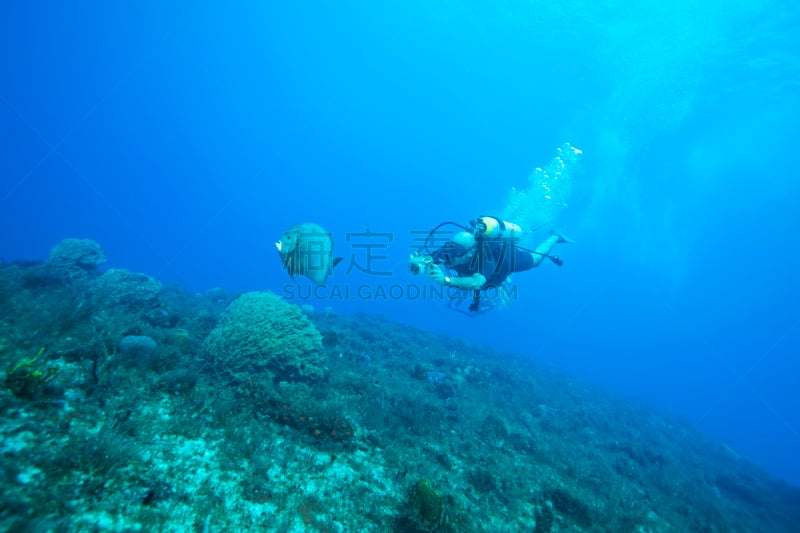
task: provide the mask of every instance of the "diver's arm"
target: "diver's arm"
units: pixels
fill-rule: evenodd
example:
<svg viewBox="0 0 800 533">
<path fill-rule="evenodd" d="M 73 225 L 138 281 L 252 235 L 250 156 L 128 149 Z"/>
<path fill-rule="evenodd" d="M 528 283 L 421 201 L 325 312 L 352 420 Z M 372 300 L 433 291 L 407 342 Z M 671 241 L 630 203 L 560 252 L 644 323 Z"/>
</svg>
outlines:
<svg viewBox="0 0 800 533">
<path fill-rule="evenodd" d="M 431 267 L 426 273 L 429 278 L 441 285 L 454 287 L 460 289 L 470 290 L 479 289 L 486 283 L 486 277 L 479 273 L 476 273 L 471 276 L 452 277 L 448 276 L 438 267 Z"/>
<path fill-rule="evenodd" d="M 444 285 L 454 287 L 460 289 L 471 290 L 480 289 L 486 282 L 486 277 L 479 273 L 476 273 L 471 276 L 455 277 L 451 278 L 446 275 Z"/>
</svg>

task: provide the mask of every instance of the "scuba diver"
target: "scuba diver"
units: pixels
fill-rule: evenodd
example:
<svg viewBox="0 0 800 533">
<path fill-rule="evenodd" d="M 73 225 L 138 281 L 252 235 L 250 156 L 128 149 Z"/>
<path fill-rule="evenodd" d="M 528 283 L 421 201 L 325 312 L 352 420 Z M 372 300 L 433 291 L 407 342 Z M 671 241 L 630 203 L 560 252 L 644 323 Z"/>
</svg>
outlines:
<svg viewBox="0 0 800 533">
<path fill-rule="evenodd" d="M 469 308 L 473 313 L 480 309 L 481 292 L 495 288 L 503 295 L 503 286 L 511 273 L 529 270 L 539 266 L 546 257 L 559 267 L 564 263 L 559 257 L 550 253 L 557 244 L 573 242 L 562 234 L 555 231 L 532 251 L 517 244 L 523 232 L 518 225 L 488 216 L 482 216 L 470 222 L 469 228 L 453 222 L 441 223 L 430 231 L 424 245 L 424 253 L 416 252 L 410 256 L 409 265 L 412 274 L 424 273 L 431 280 L 447 287 L 472 291 L 472 302 Z M 432 238 L 443 226 L 453 226 L 460 229 L 448 242 L 431 252 L 428 247 Z"/>
</svg>

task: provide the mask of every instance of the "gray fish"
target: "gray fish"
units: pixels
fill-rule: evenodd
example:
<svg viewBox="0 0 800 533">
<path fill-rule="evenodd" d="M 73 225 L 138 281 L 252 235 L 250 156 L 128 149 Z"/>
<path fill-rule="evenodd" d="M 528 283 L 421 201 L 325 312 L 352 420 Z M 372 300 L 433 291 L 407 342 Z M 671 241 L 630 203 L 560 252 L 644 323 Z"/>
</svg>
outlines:
<svg viewBox="0 0 800 533">
<path fill-rule="evenodd" d="M 315 223 L 301 223 L 293 226 L 284 232 L 282 236 L 275 244 L 284 266 L 293 280 L 295 274 L 306 276 L 319 286 L 325 286 L 325 281 L 342 258 L 333 258 L 333 241 L 331 234 Z"/>
</svg>

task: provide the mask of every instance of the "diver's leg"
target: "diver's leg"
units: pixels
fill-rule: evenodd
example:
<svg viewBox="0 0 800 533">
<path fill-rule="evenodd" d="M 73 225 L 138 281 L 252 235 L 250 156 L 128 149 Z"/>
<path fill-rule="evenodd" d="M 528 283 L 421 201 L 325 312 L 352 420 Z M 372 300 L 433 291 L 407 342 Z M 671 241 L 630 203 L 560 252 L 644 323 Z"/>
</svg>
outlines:
<svg viewBox="0 0 800 533">
<path fill-rule="evenodd" d="M 534 266 L 535 267 L 541 263 L 554 247 L 554 246 L 560 242 L 561 238 L 559 235 L 553 234 L 535 248 L 534 252 L 531 254 L 533 258 Z"/>
<path fill-rule="evenodd" d="M 532 255 L 534 263 L 534 267 L 538 266 L 550 253 L 553 248 L 556 244 L 567 243 L 571 243 L 571 240 L 559 232 L 553 231 L 551 235 L 536 248 Z"/>
</svg>

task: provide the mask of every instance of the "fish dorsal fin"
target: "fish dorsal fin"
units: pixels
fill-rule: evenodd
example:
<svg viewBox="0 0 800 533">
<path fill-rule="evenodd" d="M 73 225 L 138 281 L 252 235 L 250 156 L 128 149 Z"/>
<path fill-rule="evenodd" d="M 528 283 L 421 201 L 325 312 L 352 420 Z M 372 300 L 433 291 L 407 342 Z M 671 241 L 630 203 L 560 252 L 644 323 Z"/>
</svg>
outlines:
<svg viewBox="0 0 800 533">
<path fill-rule="evenodd" d="M 341 257 L 337 257 L 333 259 L 331 270 L 344 259 Z"/>
</svg>

